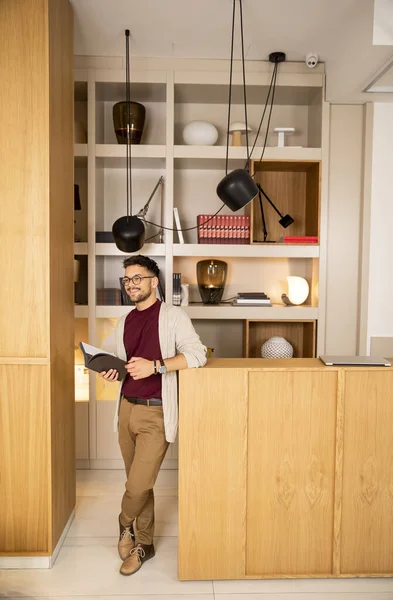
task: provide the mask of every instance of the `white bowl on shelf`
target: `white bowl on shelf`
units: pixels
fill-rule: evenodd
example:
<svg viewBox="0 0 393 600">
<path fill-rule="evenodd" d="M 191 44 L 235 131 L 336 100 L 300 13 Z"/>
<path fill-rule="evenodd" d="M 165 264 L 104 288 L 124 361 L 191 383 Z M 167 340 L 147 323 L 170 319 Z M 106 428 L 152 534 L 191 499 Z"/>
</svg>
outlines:
<svg viewBox="0 0 393 600">
<path fill-rule="evenodd" d="M 218 138 L 218 131 L 214 125 L 205 121 L 192 121 L 185 126 L 183 130 L 183 137 L 184 143 L 188 145 L 207 146 L 211 146 L 215 144 Z"/>
</svg>

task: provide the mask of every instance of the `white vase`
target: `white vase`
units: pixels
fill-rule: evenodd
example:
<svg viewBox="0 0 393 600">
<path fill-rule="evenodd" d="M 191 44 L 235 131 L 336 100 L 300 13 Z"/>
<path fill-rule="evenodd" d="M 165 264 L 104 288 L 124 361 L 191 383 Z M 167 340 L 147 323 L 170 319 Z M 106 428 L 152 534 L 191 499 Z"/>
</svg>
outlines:
<svg viewBox="0 0 393 600">
<path fill-rule="evenodd" d="M 189 304 L 189 284 L 181 284 L 181 306 L 188 306 Z"/>
<path fill-rule="evenodd" d="M 183 139 L 186 145 L 205 145 L 210 146 L 215 144 L 218 138 L 218 132 L 215 126 L 209 122 L 201 121 L 192 121 L 184 127 L 183 132 Z"/>
<path fill-rule="evenodd" d="M 262 358 L 292 358 L 294 353 L 293 346 L 286 340 L 283 337 L 275 336 L 269 339 L 262 345 L 261 350 L 261 354 Z"/>
</svg>

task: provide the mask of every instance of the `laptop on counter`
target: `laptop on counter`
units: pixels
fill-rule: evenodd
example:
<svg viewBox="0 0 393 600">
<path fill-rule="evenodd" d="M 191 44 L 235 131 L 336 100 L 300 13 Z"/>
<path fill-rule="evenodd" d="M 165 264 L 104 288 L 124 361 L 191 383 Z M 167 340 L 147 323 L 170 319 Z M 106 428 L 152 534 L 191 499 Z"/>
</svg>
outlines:
<svg viewBox="0 0 393 600">
<path fill-rule="evenodd" d="M 328 355 L 324 355 L 319 357 L 320 359 L 325 365 L 330 366 L 388 366 L 386 367 L 392 366 L 390 362 L 384 358 L 371 356 L 348 356 Z"/>
</svg>

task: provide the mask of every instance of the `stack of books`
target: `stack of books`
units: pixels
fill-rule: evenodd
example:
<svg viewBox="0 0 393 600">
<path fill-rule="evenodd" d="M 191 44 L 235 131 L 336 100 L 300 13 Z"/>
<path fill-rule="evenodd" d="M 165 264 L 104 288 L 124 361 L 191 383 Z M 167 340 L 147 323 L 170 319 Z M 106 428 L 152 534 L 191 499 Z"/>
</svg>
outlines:
<svg viewBox="0 0 393 600">
<path fill-rule="evenodd" d="M 266 294 L 262 292 L 252 292 L 248 293 L 238 293 L 236 298 L 233 302 L 233 306 L 259 306 L 263 307 L 268 306 L 272 306 L 270 298 Z"/>
<path fill-rule="evenodd" d="M 282 236 L 281 240 L 280 241 L 284 243 L 292 244 L 296 243 L 300 244 L 304 244 L 311 243 L 318 244 L 318 236 L 307 236 L 303 235 L 305 236 Z"/>
<path fill-rule="evenodd" d="M 176 306 L 180 306 L 181 304 L 181 273 L 173 273 L 173 305 Z"/>
<path fill-rule="evenodd" d="M 97 305 L 103 306 L 108 305 L 121 305 L 121 290 L 116 288 L 98 288 L 97 291 Z"/>
<path fill-rule="evenodd" d="M 242 215 L 216 215 L 202 214 L 197 216 L 198 236 L 198 243 L 203 244 L 250 244 L 250 217 Z"/>
</svg>

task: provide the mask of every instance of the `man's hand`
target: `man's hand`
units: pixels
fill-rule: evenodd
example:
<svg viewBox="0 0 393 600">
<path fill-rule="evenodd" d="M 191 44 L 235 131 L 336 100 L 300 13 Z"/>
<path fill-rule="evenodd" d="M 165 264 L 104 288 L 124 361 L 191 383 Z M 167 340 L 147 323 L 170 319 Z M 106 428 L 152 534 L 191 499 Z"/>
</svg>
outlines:
<svg viewBox="0 0 393 600">
<path fill-rule="evenodd" d="M 113 381 L 111 382 L 118 380 L 119 375 L 118 371 L 114 369 L 109 369 L 111 370 L 101 372 L 98 374 L 106 380 L 109 381 Z"/>
<path fill-rule="evenodd" d="M 154 362 L 148 360 L 141 357 L 132 357 L 125 367 L 130 376 L 135 380 L 142 379 L 148 377 L 154 373 Z"/>
</svg>

